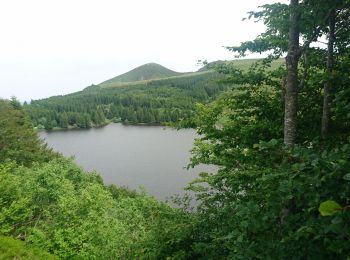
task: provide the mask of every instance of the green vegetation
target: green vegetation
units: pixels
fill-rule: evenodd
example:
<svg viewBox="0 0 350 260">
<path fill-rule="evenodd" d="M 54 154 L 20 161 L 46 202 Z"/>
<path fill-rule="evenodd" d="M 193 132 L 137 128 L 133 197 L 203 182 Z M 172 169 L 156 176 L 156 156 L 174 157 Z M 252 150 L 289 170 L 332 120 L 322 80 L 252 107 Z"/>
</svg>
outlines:
<svg viewBox="0 0 350 260">
<path fill-rule="evenodd" d="M 189 189 L 196 191 L 201 203 L 198 212 L 199 223 L 193 248 L 195 252 L 203 257 L 238 259 L 285 259 L 292 255 L 294 259 L 345 259 L 350 253 L 349 240 L 350 236 L 349 227 L 350 213 L 348 209 L 350 194 L 350 187 L 347 175 L 350 168 L 350 136 L 342 137 L 339 132 L 329 140 L 323 141 L 314 134 L 320 130 L 312 127 L 314 117 L 304 119 L 300 125 L 300 131 L 314 136 L 299 135 L 299 142 L 291 149 L 283 144 L 282 109 L 279 91 L 272 92 L 268 88 L 256 87 L 239 93 L 227 93 L 209 106 L 200 106 L 194 121 L 203 137 L 198 139 L 194 148 L 192 161 L 194 165 L 201 163 L 218 165 L 220 169 L 215 175 L 202 173 L 200 178 L 190 185 Z M 321 203 L 329 200 L 336 201 L 330 205 Z M 342 131 L 345 131 L 347 123 L 343 122 Z M 314 107 L 315 103 L 309 106 Z"/>
<path fill-rule="evenodd" d="M 79 92 L 64 96 L 52 97 L 47 99 L 32 101 L 31 104 L 25 107 L 29 114 L 35 126 L 49 130 L 55 128 L 69 128 L 73 127 L 86 128 L 103 125 L 110 121 L 130 123 L 161 124 L 168 122 L 174 122 L 188 117 L 193 113 L 196 102 L 206 102 L 214 98 L 227 87 L 223 84 L 217 82 L 222 76 L 216 72 L 211 71 L 203 73 L 197 73 L 189 75 L 143 82 L 136 82 L 128 84 L 124 86 L 102 88 L 98 86 L 93 86 Z"/>
<path fill-rule="evenodd" d="M 0 235 L 25 240 L 17 246 L 35 247 L 63 259 L 79 258 L 116 259 L 350 259 L 350 77 L 349 73 L 350 59 L 350 12 L 348 0 L 297 1 L 291 0 L 289 5 L 279 3 L 262 6 L 260 11 L 250 13 L 250 17 L 263 21 L 268 29 L 256 39 L 228 49 L 244 56 L 246 52 L 270 52 L 269 57 L 255 62 L 249 67 L 238 67 L 226 62 L 215 64 L 215 69 L 225 75 L 211 71 L 210 65 L 200 73 L 136 83 L 132 86 L 113 88 L 90 87 L 81 92 L 34 102 L 24 110 L 16 100 L 0 102 L 1 107 L 0 208 Z M 103 115 L 112 120 L 120 110 L 112 107 L 128 108 L 135 117 L 139 108 L 154 109 L 165 117 L 175 111 L 191 111 L 194 101 L 207 102 L 197 104 L 196 111 L 187 117 L 182 114 L 173 120 L 184 118 L 178 125 L 195 127 L 200 135 L 192 151 L 191 165 L 212 164 L 219 168 L 216 174 L 201 173 L 198 179 L 189 184 L 188 189 L 196 192 L 199 204 L 196 213 L 173 208 L 145 194 L 140 194 L 115 186 L 106 187 L 97 173 L 85 173 L 71 161 L 49 151 L 38 140 L 24 112 L 28 111 L 36 125 L 50 122 L 60 124 L 59 116 L 67 117 L 67 127 L 92 121 L 96 125 L 104 121 Z M 322 35 L 326 41 L 327 50 L 311 46 Z M 281 66 L 280 58 L 286 54 L 286 66 Z M 2 237 L 11 244 L 16 247 L 18 241 Z M 83 117 L 72 122 L 73 115 Z M 219 80 L 226 83 L 218 84 L 211 80 Z"/>
<path fill-rule="evenodd" d="M 225 61 L 209 63 L 197 72 L 191 73 L 176 73 L 156 64 L 147 64 L 139 67 L 127 73 L 97 85 L 92 85 L 79 92 L 63 96 L 57 96 L 41 100 L 32 101 L 30 105 L 26 105 L 25 109 L 30 116 L 35 127 L 48 130 L 55 129 L 86 128 L 102 126 L 110 122 L 121 122 L 133 124 L 163 124 L 189 118 L 194 112 L 196 103 L 207 103 L 213 100 L 222 92 L 230 88 L 231 84 L 227 84 L 223 81 L 225 77 L 223 73 L 219 73 L 213 69 L 224 65 L 245 70 L 257 60 L 245 60 Z M 282 63 L 282 59 L 273 62 L 273 68 L 277 67 Z"/>
<path fill-rule="evenodd" d="M 118 84 L 123 83 L 128 83 L 138 81 L 145 81 L 149 80 L 166 78 L 176 76 L 183 74 L 183 73 L 176 72 L 168 69 L 158 64 L 154 63 L 149 63 L 138 67 L 128 72 L 103 82 L 99 84 L 101 87 L 105 87 L 118 86 Z"/>
<path fill-rule="evenodd" d="M 192 115 L 195 109 L 195 103 L 207 103 L 216 98 L 218 94 L 228 89 L 230 85 L 221 81 L 225 76 L 213 70 L 213 64 L 208 64 L 203 71 L 158 79 L 127 82 L 122 82 L 117 78 L 101 84 L 88 87 L 82 91 L 63 96 L 57 96 L 46 99 L 33 101 L 24 108 L 31 117 L 33 123 L 37 128 L 50 130 L 59 128 L 63 129 L 72 128 L 87 128 L 105 125 L 109 122 L 122 122 L 134 124 L 161 124 L 178 121 Z M 154 75 L 158 77 L 170 75 L 164 72 L 165 68 L 158 65 L 148 64 L 135 69 L 126 74 L 128 79 L 138 79 L 142 73 Z M 254 61 L 250 60 L 245 62 L 239 61 L 233 61 L 234 67 L 246 66 Z"/>
<path fill-rule="evenodd" d="M 208 105 L 199 105 L 193 119 L 182 123 L 196 127 L 201 137 L 197 140 L 193 149 L 192 165 L 201 163 L 218 165 L 219 169 L 215 174 L 202 173 L 199 179 L 190 184 L 189 189 L 196 191 L 201 202 L 197 214 L 198 221 L 192 249 L 200 259 L 350 259 L 350 174 L 350 120 L 349 61 L 350 31 L 346 25 L 350 20 L 349 1 L 292 1 L 290 6 L 280 3 L 263 6 L 259 12 L 251 12 L 250 17 L 264 21 L 268 30 L 254 40 L 229 49 L 243 56 L 247 51 L 260 52 L 268 51 L 272 54 L 267 59 L 259 61 L 249 69 L 241 70 L 222 63 L 220 71 L 229 74 L 228 81 L 236 86 Z M 325 36 L 327 49 L 311 47 L 310 43 L 316 40 L 315 35 Z M 286 67 L 271 68 L 269 63 L 287 53 Z M 299 45 L 299 37 L 305 41 Z"/>
<path fill-rule="evenodd" d="M 54 154 L 48 150 L 36 136 L 36 135 L 32 130 L 32 125 L 24 113 L 19 102 L 15 99 L 8 102 L 0 100 L 0 163 L 9 158 L 23 165 L 29 165 L 34 161 L 47 161 Z"/>
<path fill-rule="evenodd" d="M 19 259 L 24 260 L 54 259 L 58 259 L 58 258 L 41 250 L 37 248 L 28 246 L 28 245 L 21 241 L 14 239 L 10 237 L 6 237 L 0 236 L 0 259 L 5 260 Z"/>
<path fill-rule="evenodd" d="M 5 258 L 17 257 L 21 259 L 32 259 L 33 254 L 37 259 L 50 259 L 49 255 L 42 252 L 48 252 L 58 258 L 67 259 L 77 258 L 84 259 L 125 259 L 146 258 L 150 259 L 161 258 L 168 256 L 184 256 L 189 254 L 185 251 L 188 245 L 185 241 L 189 239 L 194 222 L 194 217 L 180 209 L 174 209 L 167 205 L 146 194 L 140 194 L 114 186 L 106 187 L 99 176 L 94 173 L 86 173 L 71 161 L 51 152 L 41 145 L 19 103 L 1 100 L 2 138 L 7 141 L 7 152 L 1 157 L 0 166 L 0 235 L 5 237 L 0 237 L 0 257 Z M 36 156 L 26 156 L 24 160 L 21 156 L 11 157 L 20 150 L 28 153 L 32 152 Z M 8 237 L 19 238 L 25 242 L 16 241 Z M 26 142 L 21 142 L 17 144 L 17 140 L 22 140 L 26 135 Z M 18 139 L 12 138 L 14 130 Z M 39 251 L 34 248 L 39 248 L 44 251 Z M 23 131 L 16 131 L 18 127 Z M 33 143 L 38 145 L 32 148 Z"/>
</svg>

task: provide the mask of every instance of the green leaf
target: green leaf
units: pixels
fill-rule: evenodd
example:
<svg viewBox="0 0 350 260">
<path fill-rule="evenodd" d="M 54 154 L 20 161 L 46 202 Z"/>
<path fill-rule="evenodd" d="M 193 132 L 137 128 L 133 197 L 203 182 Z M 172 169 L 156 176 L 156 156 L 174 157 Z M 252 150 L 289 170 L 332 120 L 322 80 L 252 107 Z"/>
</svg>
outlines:
<svg viewBox="0 0 350 260">
<path fill-rule="evenodd" d="M 322 216 L 330 216 L 334 214 L 338 211 L 342 209 L 342 207 L 336 202 L 332 200 L 328 200 L 326 201 L 321 203 L 319 207 L 319 211 Z"/>
<path fill-rule="evenodd" d="M 268 142 L 272 145 L 270 146 L 274 146 L 278 144 L 278 140 L 274 139 L 272 139 Z"/>
<path fill-rule="evenodd" d="M 350 173 L 349 173 L 345 175 L 344 174 L 343 179 L 350 181 Z"/>
</svg>

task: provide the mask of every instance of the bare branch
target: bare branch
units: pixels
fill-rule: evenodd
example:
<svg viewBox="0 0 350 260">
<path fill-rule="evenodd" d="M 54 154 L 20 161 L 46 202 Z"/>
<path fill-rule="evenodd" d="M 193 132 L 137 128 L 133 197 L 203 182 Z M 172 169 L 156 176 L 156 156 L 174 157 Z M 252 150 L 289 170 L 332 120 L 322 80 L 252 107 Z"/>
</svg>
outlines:
<svg viewBox="0 0 350 260">
<path fill-rule="evenodd" d="M 300 47 L 298 51 L 298 55 L 301 56 L 309 47 L 312 42 L 317 40 L 318 36 L 318 35 L 321 31 L 322 27 L 320 26 L 318 26 L 314 31 L 313 35 L 307 40 L 304 42 L 303 46 Z"/>
<path fill-rule="evenodd" d="M 303 55 L 304 64 L 303 69 L 303 75 L 300 81 L 298 88 L 299 91 L 304 87 L 305 81 L 308 74 L 308 70 L 309 66 L 308 61 L 307 52 L 304 52 Z"/>
</svg>

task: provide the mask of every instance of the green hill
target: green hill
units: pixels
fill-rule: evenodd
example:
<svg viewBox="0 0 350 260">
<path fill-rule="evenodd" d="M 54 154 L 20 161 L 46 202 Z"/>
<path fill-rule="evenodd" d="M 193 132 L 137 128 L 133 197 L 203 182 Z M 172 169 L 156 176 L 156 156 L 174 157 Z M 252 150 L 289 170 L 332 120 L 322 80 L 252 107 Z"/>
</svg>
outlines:
<svg viewBox="0 0 350 260">
<path fill-rule="evenodd" d="M 188 117 L 193 113 L 196 103 L 206 103 L 216 98 L 218 94 L 227 89 L 226 85 L 219 82 L 224 76 L 214 71 L 207 71 L 203 72 L 191 73 L 162 79 L 158 79 L 112 84 L 102 87 L 96 84 L 86 88 L 82 91 L 63 96 L 56 96 L 45 99 L 32 101 L 30 105 L 24 106 L 30 116 L 34 125 L 40 129 L 44 128 L 48 130 L 58 128 L 88 128 L 103 125 L 111 121 L 136 124 L 140 123 L 145 124 L 163 124 L 169 122 L 174 122 Z"/>
<path fill-rule="evenodd" d="M 35 126 L 39 128 L 51 129 L 60 128 L 86 128 L 100 126 L 112 121 L 136 124 L 162 124 L 188 118 L 194 112 L 196 103 L 207 103 L 213 100 L 221 93 L 230 88 L 231 84 L 223 83 L 222 79 L 227 76 L 219 73 L 214 69 L 216 65 L 232 66 L 244 70 L 248 69 L 251 64 L 258 60 L 235 60 L 233 61 L 221 61 L 210 63 L 198 71 L 189 73 L 178 73 L 156 64 L 147 64 L 134 69 L 129 72 L 97 85 L 90 86 L 81 91 L 63 96 L 56 96 L 45 99 L 33 101 L 29 106 L 25 106 Z M 278 60 L 273 66 L 282 64 L 282 60 Z"/>
<path fill-rule="evenodd" d="M 188 78 L 197 77 L 201 75 L 205 77 L 208 76 L 206 73 L 215 73 L 215 67 L 224 65 L 228 66 L 232 66 L 239 69 L 246 70 L 255 62 L 259 61 L 259 59 L 236 59 L 238 60 L 222 61 L 222 60 L 211 62 L 207 64 L 195 72 L 191 72 L 183 73 L 173 71 L 166 68 L 165 67 L 155 63 L 150 63 L 142 65 L 128 72 L 103 82 L 97 85 L 93 85 L 84 89 L 109 88 L 127 86 L 132 87 L 130 86 L 150 85 L 150 83 L 156 81 L 160 81 L 164 82 L 164 80 L 174 81 L 178 80 L 182 81 L 184 78 Z M 284 62 L 284 59 L 279 59 L 272 62 L 272 68 L 279 66 Z"/>
<path fill-rule="evenodd" d="M 146 80 L 166 78 L 176 76 L 183 74 L 183 73 L 176 72 L 166 68 L 165 67 L 155 63 L 148 63 L 131 70 L 131 71 L 125 73 L 108 80 L 103 82 L 99 84 L 101 87 L 107 87 L 111 85 L 117 85 L 121 83 L 132 82 L 142 81 Z"/>
</svg>

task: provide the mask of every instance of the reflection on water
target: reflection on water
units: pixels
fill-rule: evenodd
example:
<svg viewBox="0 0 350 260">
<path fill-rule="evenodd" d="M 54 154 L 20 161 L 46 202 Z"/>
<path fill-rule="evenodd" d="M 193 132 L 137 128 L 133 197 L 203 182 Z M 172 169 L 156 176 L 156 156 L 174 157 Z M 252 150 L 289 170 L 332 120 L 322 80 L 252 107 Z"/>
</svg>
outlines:
<svg viewBox="0 0 350 260">
<path fill-rule="evenodd" d="M 186 170 L 185 168 L 189 162 L 190 153 L 189 153 L 196 135 L 194 130 L 188 129 L 179 131 L 159 126 L 136 126 L 117 124 L 111 124 L 105 127 L 86 130 L 77 130 L 50 132 L 44 132 L 40 133 L 41 137 L 53 148 L 66 156 L 74 156 L 77 163 L 88 171 L 95 170 L 100 173 L 106 184 L 116 184 L 120 186 L 127 186 L 133 189 L 137 189 L 142 185 L 146 191 L 160 199 L 164 200 L 174 194 L 183 194 L 183 188 L 190 181 L 196 178 L 199 172 L 204 171 L 213 171 L 213 168 L 208 166 L 201 166 L 194 169 Z"/>
</svg>

